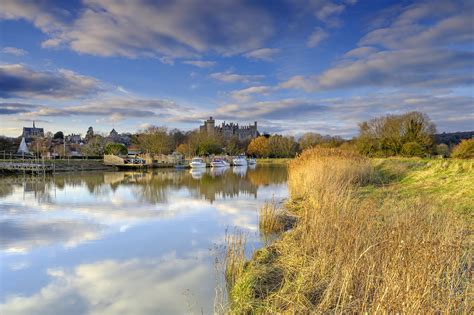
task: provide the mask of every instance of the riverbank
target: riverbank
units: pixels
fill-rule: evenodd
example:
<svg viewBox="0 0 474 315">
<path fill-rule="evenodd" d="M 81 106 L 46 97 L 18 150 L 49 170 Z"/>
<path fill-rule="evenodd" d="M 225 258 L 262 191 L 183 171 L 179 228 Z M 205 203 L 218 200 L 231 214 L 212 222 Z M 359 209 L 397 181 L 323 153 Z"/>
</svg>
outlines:
<svg viewBox="0 0 474 315">
<path fill-rule="evenodd" d="M 257 159 L 257 164 L 275 164 L 286 165 L 291 161 L 294 159 L 292 158 L 261 158 Z"/>
<path fill-rule="evenodd" d="M 327 149 L 315 149 L 306 152 L 289 164 L 289 181 L 290 199 L 282 210 L 260 212 L 267 226 L 281 227 L 283 224 L 267 224 L 270 220 L 278 221 L 286 212 L 297 218 L 297 223 L 292 229 L 282 234 L 277 241 L 255 252 L 252 258 L 235 271 L 230 286 L 230 312 L 237 314 L 264 313 L 323 313 L 327 312 L 370 313 L 380 312 L 409 313 L 469 313 L 470 274 L 472 249 L 468 246 L 472 239 L 469 233 L 473 226 L 474 200 L 474 160 L 378 159 L 370 160 L 352 153 Z M 261 228 L 261 233 L 268 234 L 273 232 Z"/>
<path fill-rule="evenodd" d="M 52 166 L 55 172 L 66 172 L 89 171 L 95 171 L 114 170 L 114 168 L 110 166 L 104 165 L 103 160 L 101 159 L 58 159 L 56 160 L 45 160 L 44 163 L 48 166 Z M 0 160 L 1 163 L 3 161 L 8 162 L 13 161 L 16 163 L 35 163 L 35 162 L 35 160 L 30 159 L 28 160 Z M 39 159 L 36 163 L 42 164 L 43 161 Z"/>
</svg>

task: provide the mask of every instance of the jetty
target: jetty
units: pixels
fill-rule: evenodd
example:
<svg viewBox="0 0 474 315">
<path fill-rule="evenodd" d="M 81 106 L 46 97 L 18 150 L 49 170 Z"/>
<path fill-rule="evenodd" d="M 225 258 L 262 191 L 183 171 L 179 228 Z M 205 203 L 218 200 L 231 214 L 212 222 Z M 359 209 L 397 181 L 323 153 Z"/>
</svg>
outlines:
<svg viewBox="0 0 474 315">
<path fill-rule="evenodd" d="M 137 157 L 120 156 L 114 155 L 104 155 L 104 165 L 118 167 L 116 168 L 122 169 L 126 169 L 145 168 L 149 166 L 144 159 Z"/>
<path fill-rule="evenodd" d="M 12 162 L 0 162 L 0 173 L 18 173 L 39 174 L 43 174 L 50 173 L 54 172 L 54 165 L 50 164 L 47 164 L 43 162 L 32 161 L 24 162 L 16 162 L 10 161 Z"/>
</svg>

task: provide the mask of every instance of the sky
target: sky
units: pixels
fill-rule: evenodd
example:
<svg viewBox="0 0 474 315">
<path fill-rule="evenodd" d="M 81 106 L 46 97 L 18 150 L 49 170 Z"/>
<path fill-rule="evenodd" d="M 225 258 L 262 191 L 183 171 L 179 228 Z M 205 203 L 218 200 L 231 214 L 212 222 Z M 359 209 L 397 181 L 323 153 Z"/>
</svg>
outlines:
<svg viewBox="0 0 474 315">
<path fill-rule="evenodd" d="M 359 123 L 375 117 L 416 110 L 426 113 L 436 123 L 438 132 L 448 132 L 474 130 L 474 2 L 469 0 L 419 1 L 351 0 L 273 0 L 269 1 L 219 0 L 86 0 L 54 1 L 0 0 L 0 135 L 21 136 L 22 126 L 30 126 L 33 120 L 47 131 L 85 134 L 89 126 L 100 132 L 109 132 L 113 127 L 119 132 L 135 132 L 152 125 L 187 130 L 195 129 L 210 115 L 218 122 L 236 122 L 244 126 L 258 120 L 259 131 L 298 136 L 306 132 L 337 135 L 347 138 L 357 135 Z"/>
</svg>

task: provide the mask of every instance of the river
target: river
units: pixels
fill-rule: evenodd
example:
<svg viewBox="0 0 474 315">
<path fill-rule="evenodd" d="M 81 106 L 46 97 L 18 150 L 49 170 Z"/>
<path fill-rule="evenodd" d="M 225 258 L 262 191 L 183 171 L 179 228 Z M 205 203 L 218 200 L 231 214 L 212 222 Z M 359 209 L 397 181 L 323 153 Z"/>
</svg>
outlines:
<svg viewBox="0 0 474 315">
<path fill-rule="evenodd" d="M 253 169 L 238 168 L 195 170 L 157 170 L 146 172 L 90 172 L 57 174 L 51 177 L 11 176 L 0 178 L 0 314 L 213 314 L 217 294 L 219 301 L 222 289 L 222 269 L 218 267 L 226 233 L 236 228 L 246 232 L 249 250 L 262 246 L 258 230 L 258 210 L 264 202 L 272 199 L 281 200 L 287 196 L 287 171 L 285 166 L 260 165 Z"/>
</svg>

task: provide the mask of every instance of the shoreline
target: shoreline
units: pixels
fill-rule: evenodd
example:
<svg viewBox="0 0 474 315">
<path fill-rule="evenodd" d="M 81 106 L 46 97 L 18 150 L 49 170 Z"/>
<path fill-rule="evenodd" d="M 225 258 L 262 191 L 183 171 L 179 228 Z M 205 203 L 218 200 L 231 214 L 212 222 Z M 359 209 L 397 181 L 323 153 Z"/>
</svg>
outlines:
<svg viewBox="0 0 474 315">
<path fill-rule="evenodd" d="M 88 160 L 77 159 L 65 160 L 59 159 L 57 160 L 45 160 L 44 163 L 49 166 L 53 165 L 54 170 L 53 173 L 58 172 L 66 172 L 89 171 L 103 171 L 114 170 L 114 168 L 103 164 L 103 160 L 94 159 Z M 7 175 L 24 174 L 20 171 L 7 171 L 1 172 L 0 170 L 0 175 Z M 26 162 L 34 162 L 34 160 L 5 160 L 1 159 L 0 162 L 19 162 L 17 163 Z M 44 161 L 39 161 L 40 164 Z"/>
<path fill-rule="evenodd" d="M 176 168 L 175 165 L 155 165 L 150 167 L 132 168 L 134 167 L 126 168 L 122 168 L 117 166 L 107 165 L 104 164 L 103 159 L 57 159 L 53 160 L 46 160 L 44 161 L 46 165 L 54 165 L 54 171 L 51 173 L 77 172 L 88 171 L 117 171 L 138 170 L 169 169 L 192 169 L 188 166 L 184 167 Z M 277 158 L 273 159 L 267 158 L 269 159 L 257 159 L 257 164 L 266 165 L 287 165 L 293 159 L 289 158 Z M 8 176 L 22 174 L 24 173 L 20 171 L 0 171 L 0 176 Z M 20 160 L 0 159 L 0 162 L 34 162 L 34 159 Z M 38 163 L 42 163 L 41 159 Z"/>
</svg>

